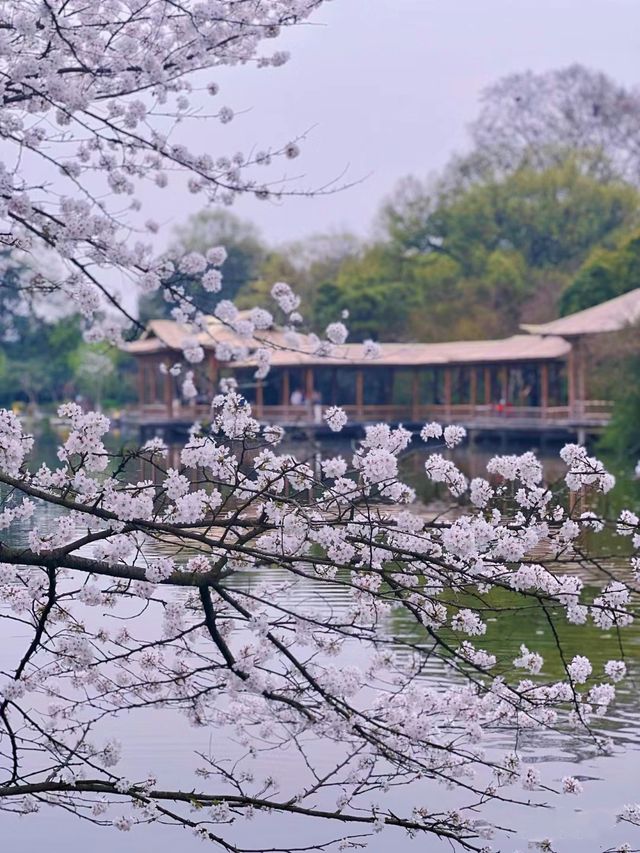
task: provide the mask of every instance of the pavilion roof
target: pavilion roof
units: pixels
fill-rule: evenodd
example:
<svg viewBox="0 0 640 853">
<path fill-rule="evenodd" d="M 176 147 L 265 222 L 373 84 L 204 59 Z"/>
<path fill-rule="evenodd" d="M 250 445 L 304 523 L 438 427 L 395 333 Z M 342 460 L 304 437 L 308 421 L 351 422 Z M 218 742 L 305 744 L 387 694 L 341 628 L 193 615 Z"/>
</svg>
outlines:
<svg viewBox="0 0 640 853">
<path fill-rule="evenodd" d="M 124 346 L 126 350 L 135 355 L 140 354 L 166 352 L 175 350 L 177 354 L 181 353 L 185 340 L 195 340 L 205 349 L 214 349 L 220 342 L 235 345 L 244 344 L 251 349 L 268 344 L 282 347 L 286 346 L 284 330 L 276 328 L 258 332 L 256 338 L 241 338 L 231 327 L 212 316 L 207 316 L 204 322 L 204 329 L 195 335 L 188 327 L 173 320 L 165 319 L 154 319 L 149 322 L 143 335 L 137 340 Z M 243 315 L 249 312 L 239 312 Z"/>
<path fill-rule="evenodd" d="M 540 335 L 559 335 L 565 337 L 571 337 L 619 331 L 640 321 L 640 287 L 620 296 L 589 308 L 544 324 L 524 324 L 520 327 L 528 332 Z"/>
<path fill-rule="evenodd" d="M 298 347 L 292 348 L 283 330 L 278 328 L 256 333 L 255 338 L 242 339 L 230 327 L 211 317 L 206 320 L 206 329 L 194 336 L 186 327 L 171 320 L 152 320 L 142 338 L 125 346 L 132 355 L 170 354 L 173 349 L 178 354 L 187 338 L 195 339 L 205 350 L 214 351 L 218 343 L 245 344 L 250 354 L 246 361 L 234 361 L 235 366 L 250 366 L 256 363 L 252 355 L 259 346 L 268 346 L 272 352 L 272 366 L 289 367 L 316 365 L 392 366 L 400 367 L 512 362 L 551 360 L 565 356 L 571 348 L 568 342 L 559 337 L 527 334 L 516 335 L 505 339 L 430 343 L 380 343 L 380 357 L 373 359 L 366 358 L 362 344 L 350 343 L 334 347 L 330 357 L 316 354 L 317 341 L 309 336 L 300 334 Z"/>
<path fill-rule="evenodd" d="M 380 357 L 373 360 L 365 358 L 362 344 L 347 344 L 334 348 L 332 356 L 318 356 L 314 352 L 275 350 L 272 355 L 272 366 L 322 365 L 351 364 L 357 365 L 406 367 L 507 362 L 554 359 L 566 355 L 571 347 L 564 339 L 524 335 L 517 335 L 503 340 L 462 341 L 438 343 L 380 343 Z"/>
</svg>

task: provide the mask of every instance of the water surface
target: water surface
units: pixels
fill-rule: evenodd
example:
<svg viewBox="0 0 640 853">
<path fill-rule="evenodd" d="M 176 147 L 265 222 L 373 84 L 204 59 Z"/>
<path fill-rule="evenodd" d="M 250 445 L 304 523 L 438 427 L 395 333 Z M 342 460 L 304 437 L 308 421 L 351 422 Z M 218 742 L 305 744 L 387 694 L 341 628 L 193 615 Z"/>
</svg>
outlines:
<svg viewBox="0 0 640 853">
<path fill-rule="evenodd" d="M 626 657 L 631 676 L 619 686 L 617 700 L 602 722 L 602 728 L 614 741 L 613 755 L 601 756 L 586 742 L 552 732 L 538 732 L 518 741 L 524 760 L 536 764 L 548 783 L 558 785 L 565 774 L 584 778 L 585 792 L 575 798 L 530 794 L 533 803 L 553 803 L 548 809 L 493 804 L 482 816 L 513 828 L 513 834 L 495 838 L 494 849 L 505 851 L 526 850 L 529 842 L 547 837 L 553 839 L 553 849 L 561 853 L 581 853 L 610 849 L 627 840 L 640 848 L 640 832 L 616 823 L 616 814 L 624 803 L 640 799 L 637 780 L 640 738 L 640 624 L 623 631 L 623 650 L 616 632 L 603 632 L 591 625 L 582 627 L 563 625 L 561 638 L 567 655 L 587 654 L 597 671 L 608 659 Z M 2 815 L 3 849 L 21 853 L 42 849 L 55 853 L 74 851 L 137 853 L 189 853 L 209 848 L 184 830 L 157 826 L 135 828 L 128 834 L 82 822 L 59 810 L 45 809 L 39 814 L 24 818 Z M 173 711 L 142 711 L 129 714 L 106 724 L 124 743 L 125 762 L 120 772 L 131 778 L 140 778 L 153 771 L 166 786 L 193 785 L 194 751 L 218 748 L 217 733 L 192 728 Z M 478 645 L 508 660 L 516 656 L 521 642 L 545 656 L 545 674 L 560 678 L 562 669 L 554 639 L 542 612 L 515 607 L 497 620 L 490 618 L 487 634 Z M 260 847 L 268 836 L 268 847 L 309 845 L 345 833 L 339 826 L 329 833 L 327 826 L 308 819 L 273 816 L 238 823 L 231 833 L 234 840 L 248 848 Z M 450 849 L 449 845 L 425 836 L 412 840 L 400 832 L 386 831 L 371 838 L 368 848 L 376 853 L 420 853 Z M 405 810 L 408 802 L 426 803 L 434 811 L 456 805 L 456 795 L 433 783 L 420 783 L 410 791 L 391 791 L 384 802 Z M 292 606 L 321 601 L 336 614 L 349 607 L 344 589 L 303 579 L 288 594 Z M 421 479 L 424 451 L 414 451 L 402 461 L 407 476 L 415 482 L 426 510 L 440 510 L 449 503 L 446 493 Z M 298 767 L 289 753 L 273 753 L 258 760 L 261 772 L 292 778 Z M 425 639 L 400 609 L 393 612 L 385 628 L 390 635 L 416 643 Z M 469 476 L 481 475 L 491 451 L 463 450 L 455 456 Z M 422 677 L 426 683 L 438 684 L 458 677 L 433 658 L 429 660 Z M 331 443 L 328 447 L 294 447 L 301 456 L 350 454 L 349 444 Z M 281 579 L 277 569 L 239 575 L 233 584 L 249 586 L 267 578 Z M 623 483 L 608 500 L 609 509 L 615 510 L 619 501 L 638 498 L 633 486 Z M 511 738 L 503 732 L 487 734 L 487 749 L 513 748 Z M 550 456 L 544 462 L 550 480 L 561 476 L 562 466 Z M 18 638 L 15 631 L 0 651 L 0 667 L 4 664 Z M 497 607 L 514 604 L 506 592 L 492 592 L 491 602 Z M 354 663 L 366 669 L 362 648 L 349 649 Z M 37 523 L 46 521 L 42 513 L 49 512 L 49 523 L 55 523 L 55 512 L 40 508 Z M 48 456 L 50 448 L 43 442 L 41 453 Z M 597 578 L 587 579 L 595 588 Z M 615 552 L 607 558 L 616 562 Z"/>
</svg>

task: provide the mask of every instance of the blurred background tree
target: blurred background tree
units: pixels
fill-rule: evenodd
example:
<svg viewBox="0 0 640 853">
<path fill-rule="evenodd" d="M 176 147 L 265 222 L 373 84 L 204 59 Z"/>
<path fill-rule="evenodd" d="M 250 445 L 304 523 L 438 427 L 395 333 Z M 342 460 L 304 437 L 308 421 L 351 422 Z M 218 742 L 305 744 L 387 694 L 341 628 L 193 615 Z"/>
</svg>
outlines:
<svg viewBox="0 0 640 853">
<path fill-rule="evenodd" d="M 603 181 L 621 180 L 640 187 L 640 92 L 621 85 L 603 73 L 576 63 L 566 67 L 538 73 L 527 71 L 507 75 L 488 87 L 482 94 L 479 115 L 470 127 L 473 149 L 467 164 L 468 171 L 477 174 L 488 170 L 495 174 L 511 174 L 526 165 L 541 171 L 556 165 L 564 160 L 568 152 L 588 152 L 590 175 Z"/>
<path fill-rule="evenodd" d="M 272 308 L 269 292 L 275 280 L 291 281 L 302 300 L 302 312 L 315 332 L 350 311 L 350 339 L 429 340 L 491 337 L 516 333 L 521 322 L 542 322 L 612 296 L 633 283 L 634 235 L 640 234 L 640 95 L 594 70 L 574 65 L 542 73 L 524 72 L 506 76 L 484 90 L 477 118 L 470 127 L 471 148 L 463 155 L 454 155 L 439 175 L 426 181 L 412 175 L 402 180 L 381 207 L 373 235 L 366 243 L 347 233 L 333 232 L 279 247 L 267 246 L 253 225 L 226 211 L 206 210 L 194 216 L 175 232 L 174 251 L 201 251 L 218 244 L 225 245 L 229 256 L 223 267 L 223 298 L 235 299 L 241 309 L 257 304 Z M 210 312 L 219 296 L 202 292 L 198 283 L 176 275 L 174 283 L 182 284 Z M 167 316 L 167 305 L 159 293 L 140 302 L 141 317 Z"/>
<path fill-rule="evenodd" d="M 615 248 L 609 249 L 599 247 L 591 253 L 571 283 L 562 293 L 559 302 L 559 310 L 562 315 L 588 308 L 599 303 L 623 294 L 640 286 L 640 231 L 635 231 L 622 237 Z"/>
<path fill-rule="evenodd" d="M 595 354 L 593 373 L 590 379 L 592 386 L 601 391 L 602 398 L 613 400 L 613 416 L 599 443 L 599 451 L 614 459 L 622 468 L 633 468 L 640 459 L 640 322 L 620 333 L 598 336 L 592 344 Z"/>
<path fill-rule="evenodd" d="M 408 177 L 382 206 L 378 227 L 378 241 L 359 258 L 344 265 L 332 283 L 331 300 L 350 311 L 359 324 L 354 333 L 405 340 L 436 340 L 491 337 L 515 333 L 522 321 L 541 322 L 556 316 L 558 298 L 595 247 L 614 245 L 620 234 L 638 225 L 639 194 L 636 188 L 616 178 L 606 181 L 592 177 L 581 156 L 573 155 L 542 171 L 524 164 L 511 174 L 500 176 L 485 172 L 477 182 L 447 180 L 424 182 Z"/>
<path fill-rule="evenodd" d="M 204 292 L 197 279 L 176 274 L 169 284 L 183 287 L 205 311 L 212 312 L 220 298 L 234 299 L 239 308 L 274 307 L 269 293 L 275 281 L 289 281 L 298 293 L 307 327 L 319 333 L 348 311 L 350 340 L 431 341 L 500 337 L 518 332 L 521 322 L 537 323 L 593 305 L 640 286 L 640 96 L 597 71 L 575 65 L 542 73 L 522 72 L 499 79 L 483 93 L 478 115 L 470 128 L 470 150 L 452 157 L 440 174 L 425 180 L 411 175 L 402 180 L 381 205 L 369 240 L 363 240 L 346 231 L 332 231 L 280 246 L 268 245 L 254 224 L 226 210 L 207 209 L 191 217 L 175 230 L 169 256 L 223 245 L 227 252 L 221 294 Z M 130 362 L 122 353 L 110 355 L 104 370 L 92 370 L 107 355 L 83 342 L 80 320 L 70 316 L 28 317 L 14 299 L 15 288 L 0 287 L 0 403 L 6 405 L 17 399 L 43 404 L 79 393 L 92 403 L 116 407 L 135 397 Z M 610 369 L 613 355 L 599 365 L 607 388 L 620 399 L 617 410 L 630 424 L 636 410 L 629 397 L 638 368 L 637 355 L 626 347 L 621 356 L 625 369 Z M 169 316 L 169 307 L 160 291 L 140 300 L 140 319 Z M 621 445 L 632 441 L 616 419 Z M 20 276 L 19 263 L 7 275 Z"/>
<path fill-rule="evenodd" d="M 470 150 L 453 156 L 440 174 L 425 180 L 411 175 L 402 180 L 380 207 L 372 236 L 366 242 L 341 231 L 278 247 L 267 247 L 253 226 L 226 212 L 202 212 L 176 231 L 176 248 L 203 251 L 213 245 L 224 244 L 230 255 L 223 269 L 223 298 L 234 298 L 241 309 L 257 304 L 273 308 L 269 290 L 277 280 L 291 281 L 302 301 L 301 309 L 310 328 L 318 333 L 348 311 L 349 340 L 434 341 L 499 337 L 517 333 L 522 322 L 543 322 L 593 305 L 640 286 L 640 93 L 623 87 L 600 72 L 577 65 L 541 73 L 525 72 L 509 75 L 489 86 L 482 95 L 478 116 L 470 127 Z M 637 389 L 638 355 L 625 346 L 624 352 L 603 354 L 595 378 L 618 400 L 610 447 L 635 447 L 631 434 L 638 413 L 630 388 Z M 141 303 L 142 317 L 166 316 L 166 304 L 159 294 Z M 219 295 L 204 294 L 204 302 L 212 309 Z M 203 295 L 195 282 L 186 283 L 200 300 Z"/>
<path fill-rule="evenodd" d="M 184 225 L 175 229 L 175 239 L 169 248 L 169 254 L 181 255 L 187 252 L 195 251 L 204 254 L 210 248 L 222 246 L 226 249 L 227 257 L 220 269 L 223 277 L 223 298 L 234 299 L 240 290 L 259 278 L 261 266 L 267 255 L 267 250 L 255 225 L 223 209 L 206 209 L 190 217 Z M 197 277 L 192 278 L 177 272 L 167 283 L 171 286 L 180 286 L 195 299 L 200 309 L 211 314 L 220 297 L 203 289 Z M 141 297 L 139 305 L 139 317 L 144 322 L 156 318 L 170 317 L 170 305 L 163 299 L 162 291 Z"/>
<path fill-rule="evenodd" d="M 42 407 L 51 408 L 61 401 L 73 399 L 80 395 L 87 404 L 117 408 L 136 399 L 135 378 L 135 365 L 132 359 L 124 353 L 104 345 L 88 344 L 83 340 L 80 316 L 72 315 L 48 319 L 32 315 L 14 317 L 10 332 L 6 332 L 0 343 L 0 407 L 10 407 L 18 402 L 36 412 Z"/>
</svg>

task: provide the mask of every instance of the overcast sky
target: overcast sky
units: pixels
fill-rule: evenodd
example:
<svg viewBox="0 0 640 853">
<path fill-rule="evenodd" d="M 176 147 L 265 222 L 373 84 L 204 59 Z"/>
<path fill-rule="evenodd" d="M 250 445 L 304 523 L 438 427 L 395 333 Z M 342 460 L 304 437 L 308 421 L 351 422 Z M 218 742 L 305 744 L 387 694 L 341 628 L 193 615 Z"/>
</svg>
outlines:
<svg viewBox="0 0 640 853">
<path fill-rule="evenodd" d="M 192 139 L 193 149 L 205 148 L 216 155 L 280 144 L 313 127 L 298 159 L 287 164 L 288 174 L 301 176 L 298 187 L 317 187 L 345 173 L 344 180 L 363 182 L 328 198 L 288 199 L 277 205 L 248 198 L 234 205 L 235 212 L 255 221 L 267 239 L 278 243 L 325 231 L 345 229 L 366 235 L 381 201 L 404 174 L 428 175 L 442 166 L 454 150 L 463 150 L 467 142 L 466 128 L 477 112 L 481 89 L 507 73 L 529 69 L 540 71 L 579 62 L 605 72 L 626 85 L 640 84 L 640 0 L 333 0 L 326 2 L 307 25 L 289 30 L 276 45 L 292 52 L 290 63 L 278 69 L 231 68 L 213 76 L 222 87 L 217 102 L 245 112 L 224 127 L 215 122 L 210 140 Z M 199 199 L 177 191 L 155 212 L 167 225 L 179 223 L 200 205 Z"/>
</svg>

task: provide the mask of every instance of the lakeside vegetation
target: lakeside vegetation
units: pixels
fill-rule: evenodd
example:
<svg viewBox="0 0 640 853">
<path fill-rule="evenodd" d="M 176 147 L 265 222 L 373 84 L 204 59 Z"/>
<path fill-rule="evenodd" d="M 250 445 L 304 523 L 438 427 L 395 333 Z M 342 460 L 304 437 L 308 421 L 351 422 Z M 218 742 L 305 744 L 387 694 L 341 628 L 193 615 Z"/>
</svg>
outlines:
<svg viewBox="0 0 640 853">
<path fill-rule="evenodd" d="M 12 316 L 9 323 L 5 314 L 5 331 L 0 348 L 0 408 L 16 406 L 31 412 L 52 411 L 61 401 L 78 399 L 98 408 L 116 409 L 136 399 L 135 382 L 135 365 L 127 355 L 108 345 L 87 343 L 83 338 L 81 318 L 75 314 L 50 319 L 34 316 Z"/>
</svg>

